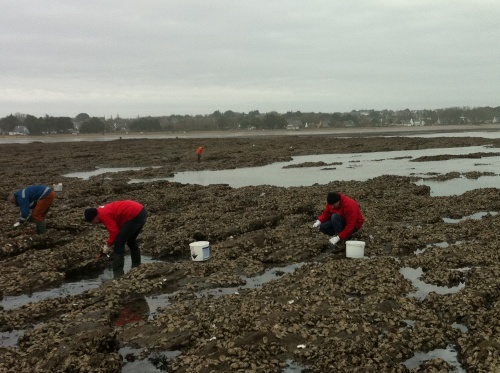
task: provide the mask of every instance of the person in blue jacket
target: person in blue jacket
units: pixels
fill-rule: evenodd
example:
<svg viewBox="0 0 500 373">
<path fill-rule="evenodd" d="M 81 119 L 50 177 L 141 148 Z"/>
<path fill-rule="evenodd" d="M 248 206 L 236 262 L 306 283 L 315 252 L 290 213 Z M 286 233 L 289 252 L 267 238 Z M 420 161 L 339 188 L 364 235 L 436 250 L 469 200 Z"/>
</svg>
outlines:
<svg viewBox="0 0 500 373">
<path fill-rule="evenodd" d="M 13 228 L 17 228 L 32 218 L 36 224 L 36 230 L 37 234 L 44 234 L 46 230 L 45 218 L 55 198 L 55 193 L 52 188 L 44 185 L 33 185 L 22 189 L 20 189 L 8 195 L 7 201 L 20 208 L 21 216 L 18 222 L 13 225 Z"/>
</svg>

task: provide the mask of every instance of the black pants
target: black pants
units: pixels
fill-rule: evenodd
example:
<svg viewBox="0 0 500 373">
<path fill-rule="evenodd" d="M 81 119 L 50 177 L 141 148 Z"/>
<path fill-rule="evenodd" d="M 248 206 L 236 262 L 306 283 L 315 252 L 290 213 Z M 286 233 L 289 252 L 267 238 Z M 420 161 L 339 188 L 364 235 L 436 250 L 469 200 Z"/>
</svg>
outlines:
<svg viewBox="0 0 500 373">
<path fill-rule="evenodd" d="M 137 243 L 137 237 L 141 232 L 146 222 L 147 218 L 147 211 L 143 208 L 139 214 L 134 218 L 126 222 L 120 230 L 115 240 L 114 245 L 114 254 L 124 254 L 125 248 L 126 243 L 130 249 L 132 264 L 133 267 L 138 266 L 141 262 L 141 256 L 139 247 Z"/>
<path fill-rule="evenodd" d="M 321 232 L 327 235 L 332 236 L 337 235 L 344 229 L 346 225 L 346 221 L 345 217 L 339 215 L 339 214 L 333 213 L 330 220 L 325 222 L 321 224 L 319 228 Z M 353 231 L 349 236 L 348 239 L 355 233 L 359 230 L 355 227 Z"/>
</svg>

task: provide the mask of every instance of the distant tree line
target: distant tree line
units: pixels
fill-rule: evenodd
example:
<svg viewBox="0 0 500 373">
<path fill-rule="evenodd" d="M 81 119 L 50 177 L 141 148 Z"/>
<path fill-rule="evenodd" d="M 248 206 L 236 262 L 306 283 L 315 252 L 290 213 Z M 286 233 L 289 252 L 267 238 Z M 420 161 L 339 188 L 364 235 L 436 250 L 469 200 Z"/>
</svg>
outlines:
<svg viewBox="0 0 500 373">
<path fill-rule="evenodd" d="M 12 132 L 17 126 L 25 126 L 31 135 L 78 132 L 84 133 L 133 132 L 186 131 L 206 131 L 217 130 L 221 131 L 242 129 L 259 130 L 284 129 L 289 125 L 298 127 L 325 128 L 389 126 L 393 125 L 404 124 L 411 120 L 426 125 L 438 124 L 443 125 L 470 124 L 490 123 L 500 121 L 500 106 L 498 107 L 456 107 L 433 110 L 412 110 L 408 109 L 396 111 L 390 110 L 354 110 L 348 113 L 340 113 L 288 112 L 282 115 L 276 112 L 262 113 L 256 110 L 245 113 L 241 113 L 230 111 L 223 112 L 217 111 L 207 115 L 176 115 L 153 117 L 139 117 L 135 119 L 126 119 L 118 117 L 105 118 L 91 117 L 85 113 L 78 114 L 75 118 L 63 117 L 52 117 L 48 116 L 37 118 L 31 115 L 19 114 L 11 115 L 0 119 L 0 131 L 4 133 Z"/>
<path fill-rule="evenodd" d="M 94 118 L 89 118 L 84 120 L 81 124 L 79 128 L 79 132 L 84 133 L 104 133 L 106 129 L 106 127 L 105 122 L 99 119 L 100 118 L 92 117 Z"/>
<path fill-rule="evenodd" d="M 0 129 L 4 132 L 10 132 L 19 126 L 25 126 L 31 135 L 37 135 L 53 133 L 65 133 L 75 128 L 72 119 L 69 117 L 52 117 L 48 116 L 37 118 L 31 115 L 10 115 L 1 119 L 0 120 Z"/>
</svg>

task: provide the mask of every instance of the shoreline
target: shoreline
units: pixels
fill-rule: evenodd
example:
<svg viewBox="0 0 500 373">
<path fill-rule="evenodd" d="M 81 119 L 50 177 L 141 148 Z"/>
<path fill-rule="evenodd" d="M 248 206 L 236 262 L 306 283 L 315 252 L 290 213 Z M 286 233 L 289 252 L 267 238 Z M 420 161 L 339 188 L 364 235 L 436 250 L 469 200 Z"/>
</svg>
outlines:
<svg viewBox="0 0 500 373">
<path fill-rule="evenodd" d="M 61 134 L 36 136 L 22 135 L 0 135 L 0 143 L 56 142 L 73 141 L 109 141 L 123 139 L 163 139 L 186 138 L 222 138 L 237 137 L 242 138 L 249 137 L 272 136 L 340 136 L 363 137 L 391 136 L 415 134 L 425 134 L 483 132 L 500 132 L 500 124 L 484 124 L 480 125 L 450 125 L 410 127 L 399 126 L 395 127 L 369 128 L 350 128 L 318 129 L 286 130 L 239 130 L 217 131 L 200 131 L 154 132 L 122 133 L 88 134 Z"/>
</svg>

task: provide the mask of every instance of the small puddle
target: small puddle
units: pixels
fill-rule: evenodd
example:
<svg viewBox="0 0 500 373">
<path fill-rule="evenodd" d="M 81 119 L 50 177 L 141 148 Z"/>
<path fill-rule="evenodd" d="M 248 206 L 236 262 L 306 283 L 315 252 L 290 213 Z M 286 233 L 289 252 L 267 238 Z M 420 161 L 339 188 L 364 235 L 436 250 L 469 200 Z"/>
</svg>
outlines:
<svg viewBox="0 0 500 373">
<path fill-rule="evenodd" d="M 168 307 L 172 304 L 170 301 L 170 297 L 171 297 L 178 293 L 179 292 L 174 292 L 174 293 L 154 295 L 155 296 L 146 296 L 145 299 L 148 305 L 149 310 L 150 310 L 148 318 L 148 320 L 152 320 L 156 316 L 158 312 L 156 312 L 160 309 Z"/>
<path fill-rule="evenodd" d="M 139 372 L 143 373 L 164 372 L 169 372 L 169 361 L 182 354 L 181 351 L 157 351 L 153 352 L 145 359 L 140 359 L 140 355 L 144 354 L 143 349 L 138 349 L 127 346 L 123 346 L 119 351 L 123 359 L 123 363 L 121 373 L 135 373 Z M 283 369 L 282 373 L 299 373 L 308 369 L 289 359 L 284 362 L 288 365 Z"/>
<path fill-rule="evenodd" d="M 469 215 L 458 219 L 446 218 L 442 218 L 445 223 L 452 224 L 456 224 L 466 220 L 480 220 L 484 217 L 489 215 L 494 216 L 498 215 L 498 212 L 494 211 L 489 211 L 491 212 L 480 212 Z"/>
<path fill-rule="evenodd" d="M 435 243 L 426 245 L 426 247 L 422 249 L 418 249 L 414 251 L 414 254 L 417 255 L 424 253 L 427 249 L 435 247 L 443 248 L 447 248 L 451 245 L 448 242 L 444 241 L 443 242 Z M 461 243 L 461 241 L 456 241 L 455 244 L 457 244 Z"/>
<path fill-rule="evenodd" d="M 454 322 L 451 326 L 456 329 L 458 329 L 465 333 L 468 332 L 468 328 L 465 325 Z M 407 326 L 414 327 L 416 322 L 414 320 L 404 319 L 406 320 L 402 320 Z"/>
<path fill-rule="evenodd" d="M 497 188 L 500 183 L 500 176 L 482 176 L 476 179 L 468 179 L 463 177 L 442 181 L 423 179 L 416 182 L 415 185 L 425 185 L 430 187 L 430 197 L 443 196 L 460 195 L 468 191 L 480 188 Z"/>
<path fill-rule="evenodd" d="M 128 183 L 130 184 L 141 183 L 147 183 L 159 181 L 171 181 L 172 179 L 172 177 L 157 177 L 155 178 L 140 179 L 134 178 L 135 179 L 130 179 Z"/>
<path fill-rule="evenodd" d="M 147 168 L 157 168 L 158 166 L 153 167 L 126 167 L 104 168 L 99 168 L 99 167 L 94 170 L 90 171 L 75 172 L 62 175 L 64 177 L 75 178 L 79 178 L 85 180 L 87 180 L 92 177 L 107 173 L 112 173 L 130 171 L 138 171 L 143 170 Z"/>
<path fill-rule="evenodd" d="M 446 294 L 456 293 L 461 290 L 465 287 L 465 283 L 461 282 L 458 286 L 452 287 L 440 286 L 436 285 L 428 284 L 421 280 L 420 279 L 423 273 L 422 267 L 416 269 L 408 267 L 402 267 L 399 272 L 408 280 L 412 282 L 413 286 L 417 288 L 417 291 L 413 293 L 409 293 L 408 296 L 417 298 L 422 301 L 430 292 L 434 292 L 441 295 Z"/>
<path fill-rule="evenodd" d="M 420 366 L 423 362 L 437 358 L 441 359 L 445 361 L 453 367 L 453 369 L 450 373 L 466 373 L 466 369 L 463 369 L 457 357 L 457 352 L 454 345 L 448 345 L 446 349 L 437 349 L 430 351 L 426 353 L 420 352 L 415 353 L 413 357 L 402 363 L 409 369 L 414 369 Z"/>
<path fill-rule="evenodd" d="M 462 267 L 464 268 L 450 269 L 452 271 L 464 272 L 467 272 L 473 268 L 471 267 Z"/>
<path fill-rule="evenodd" d="M 406 319 L 402 321 L 405 322 L 406 325 L 409 326 L 414 327 L 416 322 L 414 321 L 416 320 L 412 320 Z"/>
<path fill-rule="evenodd" d="M 463 333 L 467 333 L 468 331 L 468 330 L 467 326 L 463 325 L 464 324 L 459 324 L 455 322 L 451 325 L 451 326 L 456 329 L 458 329 L 462 331 Z"/>
<path fill-rule="evenodd" d="M 246 283 L 243 285 L 235 287 L 219 288 L 214 288 L 201 291 L 195 294 L 199 297 L 210 295 L 215 297 L 219 297 L 223 295 L 234 294 L 239 294 L 239 291 L 245 289 L 253 289 L 262 286 L 263 284 L 271 281 L 282 276 L 283 274 L 288 273 L 294 272 L 298 268 L 302 266 L 307 263 L 302 262 L 283 267 L 277 267 L 270 269 L 266 270 L 263 274 L 258 276 L 252 277 L 240 276 Z"/>
<path fill-rule="evenodd" d="M 4 332 L 0 332 L 0 346 L 5 347 L 12 347 L 16 345 L 18 341 L 19 338 L 24 335 L 25 331 L 23 330 L 11 330 L 13 331 Z"/>
<path fill-rule="evenodd" d="M 80 294 L 90 289 L 97 288 L 104 282 L 113 279 L 113 273 L 112 269 L 109 265 L 101 274 L 96 277 L 83 278 L 73 281 L 63 283 L 60 287 L 34 293 L 30 294 L 24 294 L 17 296 L 6 296 L 0 301 L 0 305 L 6 310 L 14 309 L 30 303 L 40 302 L 46 299 L 76 295 Z M 124 270 L 126 274 L 131 268 L 131 260 L 129 255 L 125 255 L 125 259 Z M 143 264 L 158 262 L 157 260 L 153 260 L 152 257 L 143 255 L 141 259 Z"/>
<path fill-rule="evenodd" d="M 295 362 L 289 359 L 288 359 L 284 362 L 288 365 L 284 368 L 283 373 L 299 373 L 307 370 L 307 367 L 302 366 Z"/>
<path fill-rule="evenodd" d="M 253 289 L 261 286 L 265 283 L 269 282 L 280 277 L 284 274 L 293 272 L 302 266 L 307 263 L 298 263 L 283 267 L 275 267 L 267 270 L 261 275 L 253 277 L 240 276 L 246 283 L 243 285 L 235 287 L 226 287 L 206 289 L 195 293 L 198 298 L 205 296 L 212 296 L 216 298 L 220 297 L 224 295 L 237 294 L 244 289 Z M 169 294 L 162 294 L 144 297 L 150 311 L 148 319 L 151 320 L 157 315 L 159 309 L 168 307 L 172 304 L 170 298 L 179 292 L 177 291 Z"/>
<path fill-rule="evenodd" d="M 139 372 L 143 373 L 164 372 L 170 372 L 169 361 L 182 354 L 181 351 L 154 351 L 145 359 L 139 359 L 140 355 L 144 355 L 144 350 L 125 346 L 124 347 L 120 348 L 119 352 L 123 359 L 122 369 L 121 373 L 135 373 Z"/>
</svg>

